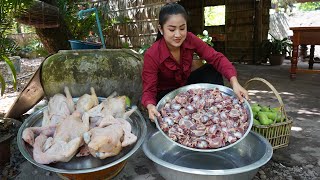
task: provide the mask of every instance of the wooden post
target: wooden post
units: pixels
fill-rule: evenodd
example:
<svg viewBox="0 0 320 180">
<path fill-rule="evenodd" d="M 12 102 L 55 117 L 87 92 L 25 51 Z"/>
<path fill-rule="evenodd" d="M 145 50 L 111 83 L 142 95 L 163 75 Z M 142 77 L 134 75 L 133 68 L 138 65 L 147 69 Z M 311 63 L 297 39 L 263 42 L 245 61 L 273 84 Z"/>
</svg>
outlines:
<svg viewBox="0 0 320 180">
<path fill-rule="evenodd" d="M 314 59 L 314 57 L 315 45 L 311 45 L 309 62 L 309 69 L 313 69 Z"/>
<path fill-rule="evenodd" d="M 293 49 L 291 63 L 290 78 L 296 78 L 297 65 L 298 55 L 298 48 L 299 44 L 298 31 L 296 34 L 294 34 L 292 42 L 293 40 Z"/>
</svg>

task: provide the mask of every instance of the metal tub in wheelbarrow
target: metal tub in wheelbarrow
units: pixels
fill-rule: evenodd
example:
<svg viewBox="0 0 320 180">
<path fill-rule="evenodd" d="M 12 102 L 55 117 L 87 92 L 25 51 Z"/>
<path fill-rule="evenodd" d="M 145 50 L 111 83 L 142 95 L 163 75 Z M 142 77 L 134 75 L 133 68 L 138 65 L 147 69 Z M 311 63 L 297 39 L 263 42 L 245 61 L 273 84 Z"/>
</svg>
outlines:
<svg viewBox="0 0 320 180">
<path fill-rule="evenodd" d="M 273 152 L 271 145 L 263 136 L 251 131 L 242 141 L 227 149 L 214 152 L 202 152 L 194 151 L 183 148 L 168 140 L 166 138 L 161 132 L 157 131 L 148 135 L 143 145 L 143 150 L 147 157 L 153 161 L 157 170 L 165 179 L 176 180 L 249 180 L 253 178 L 257 172 L 259 168 L 265 164 L 271 159 Z"/>
</svg>

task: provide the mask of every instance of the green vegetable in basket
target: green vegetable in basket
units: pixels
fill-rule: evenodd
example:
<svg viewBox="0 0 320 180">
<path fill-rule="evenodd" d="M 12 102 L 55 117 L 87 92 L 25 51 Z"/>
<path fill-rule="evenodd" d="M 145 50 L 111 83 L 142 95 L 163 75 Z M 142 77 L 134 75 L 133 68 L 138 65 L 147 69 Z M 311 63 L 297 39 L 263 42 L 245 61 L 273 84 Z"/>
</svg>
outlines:
<svg viewBox="0 0 320 180">
<path fill-rule="evenodd" d="M 270 110 L 271 109 L 267 106 L 261 106 L 261 111 L 264 112 L 269 112 Z"/>
<path fill-rule="evenodd" d="M 275 108 L 271 108 L 269 109 L 273 112 L 279 112 L 280 111 L 280 107 L 276 107 Z"/>
<path fill-rule="evenodd" d="M 285 120 L 285 118 L 283 114 L 280 113 L 277 115 L 276 122 L 284 122 Z"/>
<path fill-rule="evenodd" d="M 260 105 L 256 103 L 255 103 L 250 106 L 254 107 L 252 106 L 256 106 L 260 107 Z"/>
<path fill-rule="evenodd" d="M 277 117 L 278 113 L 276 112 L 265 112 L 265 113 L 269 119 L 273 120 L 277 119 Z"/>
<path fill-rule="evenodd" d="M 257 118 L 256 117 L 258 113 L 254 111 L 253 112 L 253 118 Z"/>
<path fill-rule="evenodd" d="M 262 125 L 269 125 L 273 123 L 273 121 L 269 119 L 266 113 L 267 112 L 259 112 L 258 115 L 259 120 Z"/>
<path fill-rule="evenodd" d="M 256 125 L 261 125 L 261 124 L 257 119 L 253 119 L 253 124 Z"/>
<path fill-rule="evenodd" d="M 253 104 L 251 107 L 252 111 L 254 112 L 258 112 L 262 109 L 261 108 L 258 104 Z"/>
</svg>

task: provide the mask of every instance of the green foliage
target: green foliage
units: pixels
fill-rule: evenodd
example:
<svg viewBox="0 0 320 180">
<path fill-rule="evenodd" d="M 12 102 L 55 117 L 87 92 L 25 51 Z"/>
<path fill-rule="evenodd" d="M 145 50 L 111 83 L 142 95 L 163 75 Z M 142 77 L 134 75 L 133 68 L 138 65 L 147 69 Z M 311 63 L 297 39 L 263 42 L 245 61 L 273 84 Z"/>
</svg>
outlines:
<svg viewBox="0 0 320 180">
<path fill-rule="evenodd" d="M 49 54 L 48 53 L 44 47 L 40 39 L 36 38 L 29 41 L 28 42 L 25 46 L 21 47 L 20 48 L 18 53 L 20 56 L 30 58 L 31 56 L 34 57 L 45 57 Z"/>
<path fill-rule="evenodd" d="M 1 56 L 0 54 L 0 61 L 4 61 L 9 67 L 12 73 L 13 84 L 15 91 L 16 89 L 16 71 L 12 62 L 11 61 L 6 55 L 2 54 Z M 4 91 L 6 87 L 6 83 L 1 73 L 0 74 L 1 91 L 1 97 L 4 93 Z"/>
<path fill-rule="evenodd" d="M 201 39 L 210 46 L 213 47 L 214 45 L 212 41 L 212 36 L 211 38 L 208 34 L 208 32 L 209 31 L 205 30 L 204 29 L 203 34 L 198 34 L 197 37 L 199 37 Z"/>
<path fill-rule="evenodd" d="M 94 31 L 97 32 L 95 14 L 93 13 L 87 13 L 85 18 L 81 19 L 78 17 L 78 13 L 81 9 L 85 9 L 86 6 L 89 6 L 89 3 L 85 4 L 83 4 L 80 8 L 74 1 L 58 0 L 57 2 L 57 6 L 58 6 L 62 16 L 64 20 L 74 39 L 84 40 L 88 35 L 90 31 Z"/>
<path fill-rule="evenodd" d="M 284 12 L 287 12 L 287 9 L 289 9 L 291 13 L 293 5 L 295 2 L 296 4 L 296 0 L 272 0 L 271 2 L 273 7 L 274 7 L 276 12 L 278 12 L 284 10 Z"/>
<path fill-rule="evenodd" d="M 83 1 L 78 0 L 74 1 L 64 0 L 58 0 L 57 5 L 65 22 L 73 37 L 73 39 L 82 40 L 87 40 L 90 33 L 90 31 L 94 32 L 95 39 L 99 36 L 99 32 L 96 21 L 96 16 L 94 12 L 90 12 L 83 14 L 84 18 L 79 19 L 78 12 L 82 10 L 91 8 L 96 7 L 98 11 L 98 14 L 103 34 L 108 34 L 108 30 L 116 23 L 123 22 L 123 23 L 128 21 L 128 17 L 122 16 L 120 15 L 116 17 L 112 18 L 108 18 L 106 14 L 110 9 L 106 6 L 92 6 L 92 2 L 83 3 Z M 77 2 L 81 2 L 81 4 Z"/>
<path fill-rule="evenodd" d="M 273 36 L 270 34 L 272 38 L 271 40 L 265 41 L 263 42 L 262 47 L 264 50 L 266 54 L 274 54 L 272 55 L 285 54 L 286 52 L 290 52 L 292 48 L 292 43 L 288 38 L 284 38 L 281 40 L 277 39 Z"/>
<path fill-rule="evenodd" d="M 122 44 L 123 48 L 128 49 L 130 48 L 130 44 L 127 42 L 125 42 Z"/>
<path fill-rule="evenodd" d="M 0 37 L 0 61 L 4 61 L 8 66 L 10 69 L 12 73 L 13 84 L 15 91 L 16 89 L 16 71 L 13 64 L 9 58 L 8 59 L 8 55 L 12 54 L 12 53 L 16 52 L 17 46 L 13 40 L 8 38 L 4 35 L 4 32 L 1 32 Z M 1 94 L 2 97 L 6 87 L 6 83 L 4 78 L 0 71 Z"/>
<path fill-rule="evenodd" d="M 15 91 L 16 89 L 16 71 L 13 64 L 9 58 L 8 57 L 10 54 L 15 52 L 17 48 L 15 47 L 17 47 L 13 41 L 7 37 L 8 32 L 12 27 L 14 16 L 21 10 L 22 10 L 28 6 L 32 1 L 16 0 L 1 0 L 0 7 L 0 43 L 0 61 L 4 61 L 8 66 L 10 69 L 12 73 L 13 84 Z M 2 96 L 6 87 L 6 83 L 5 80 L 3 76 L 0 71 L 1 94 L 1 96 Z"/>
<path fill-rule="evenodd" d="M 320 8 L 320 2 L 307 2 L 305 3 L 301 3 L 299 7 L 300 10 L 305 11 L 310 11 L 319 10 Z"/>
<path fill-rule="evenodd" d="M 225 6 L 223 5 L 221 6 L 213 6 L 205 7 L 204 13 L 205 21 L 205 26 L 214 26 L 225 25 Z"/>
<path fill-rule="evenodd" d="M 147 49 L 151 47 L 150 46 L 149 44 L 145 44 L 139 49 L 138 53 L 144 55 Z"/>
<path fill-rule="evenodd" d="M 18 46 L 14 40 L 5 36 L 0 38 L 0 54 L 9 55 L 17 54 L 16 53 L 19 47 Z"/>
</svg>

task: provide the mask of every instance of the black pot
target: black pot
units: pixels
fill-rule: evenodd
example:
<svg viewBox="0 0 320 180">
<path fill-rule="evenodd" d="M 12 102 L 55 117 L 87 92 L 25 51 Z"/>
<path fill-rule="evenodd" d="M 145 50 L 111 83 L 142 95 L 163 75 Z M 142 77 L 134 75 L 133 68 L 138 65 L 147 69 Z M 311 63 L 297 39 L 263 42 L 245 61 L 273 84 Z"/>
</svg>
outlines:
<svg viewBox="0 0 320 180">
<path fill-rule="evenodd" d="M 283 61 L 284 61 L 285 55 L 281 54 L 277 55 L 270 55 L 269 61 L 271 65 L 282 65 Z"/>
</svg>

